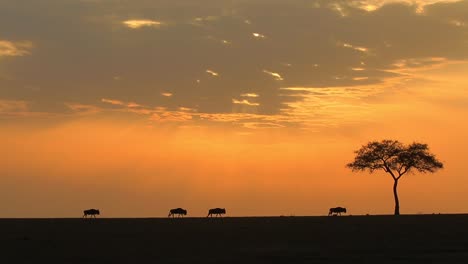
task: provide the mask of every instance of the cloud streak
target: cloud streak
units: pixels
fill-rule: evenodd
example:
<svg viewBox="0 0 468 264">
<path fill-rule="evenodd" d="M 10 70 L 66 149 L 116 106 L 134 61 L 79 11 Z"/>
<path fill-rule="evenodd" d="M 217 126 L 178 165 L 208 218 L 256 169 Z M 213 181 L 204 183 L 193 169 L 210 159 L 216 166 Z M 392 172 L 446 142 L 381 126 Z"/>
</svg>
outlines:
<svg viewBox="0 0 468 264">
<path fill-rule="evenodd" d="M 31 54 L 31 50 L 33 46 L 32 42 L 28 41 L 15 42 L 4 40 L 0 40 L 0 57 L 5 56 L 24 56 L 29 55 Z"/>
<path fill-rule="evenodd" d="M 261 104 L 257 103 L 251 102 L 250 101 L 246 99 L 240 100 L 234 99 L 232 100 L 233 104 L 239 104 L 251 106 L 258 106 Z"/>
<path fill-rule="evenodd" d="M 135 19 L 137 20 L 128 20 L 121 22 L 127 27 L 133 29 L 138 29 L 144 27 L 153 27 L 157 28 L 164 24 L 163 23 L 159 21 L 142 19 L 142 20 Z"/>
</svg>

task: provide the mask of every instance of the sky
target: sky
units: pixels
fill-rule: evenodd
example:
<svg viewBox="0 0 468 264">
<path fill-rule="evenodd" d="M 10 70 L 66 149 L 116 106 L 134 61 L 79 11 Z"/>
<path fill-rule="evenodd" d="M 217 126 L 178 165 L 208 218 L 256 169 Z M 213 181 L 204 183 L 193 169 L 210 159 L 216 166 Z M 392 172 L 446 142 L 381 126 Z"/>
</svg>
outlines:
<svg viewBox="0 0 468 264">
<path fill-rule="evenodd" d="M 344 166 L 353 160 L 354 151 L 371 140 L 394 139 L 404 143 L 423 142 L 446 165 L 444 169 L 433 174 L 404 175 L 399 186 L 401 213 L 468 213 L 468 146 L 466 117 L 468 108 L 468 1 L 416 0 L 63 0 L 0 0 L 0 217 L 79 217 L 84 209 L 99 208 L 103 217 L 165 217 L 170 208 L 184 207 L 191 216 L 205 216 L 209 208 L 225 207 L 229 216 L 326 215 L 330 207 L 345 206 L 350 214 L 391 214 L 393 210 L 392 178 L 382 173 L 353 173 Z"/>
</svg>

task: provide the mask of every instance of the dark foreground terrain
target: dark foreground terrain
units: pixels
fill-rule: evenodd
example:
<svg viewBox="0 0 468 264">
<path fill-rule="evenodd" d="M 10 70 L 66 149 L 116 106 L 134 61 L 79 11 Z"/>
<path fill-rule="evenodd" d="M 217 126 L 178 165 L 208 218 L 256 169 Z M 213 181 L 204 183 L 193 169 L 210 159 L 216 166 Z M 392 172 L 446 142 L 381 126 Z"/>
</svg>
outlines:
<svg viewBox="0 0 468 264">
<path fill-rule="evenodd" d="M 318 217 L 238 218 L 211 219 L 201 218 L 167 219 L 0 219 L 0 263 L 468 263 L 468 215 L 419 215 L 417 216 L 364 216 Z"/>
</svg>

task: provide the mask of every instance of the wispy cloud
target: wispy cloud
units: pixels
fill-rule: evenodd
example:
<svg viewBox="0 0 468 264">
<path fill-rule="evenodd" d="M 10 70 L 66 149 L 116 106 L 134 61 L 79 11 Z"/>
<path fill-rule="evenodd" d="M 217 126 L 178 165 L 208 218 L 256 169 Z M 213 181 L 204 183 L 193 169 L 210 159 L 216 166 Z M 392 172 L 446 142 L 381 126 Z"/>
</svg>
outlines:
<svg viewBox="0 0 468 264">
<path fill-rule="evenodd" d="M 108 99 L 104 98 L 100 100 L 102 102 L 114 105 L 121 106 L 125 106 L 131 108 L 138 108 L 142 107 L 142 105 L 132 102 L 125 102 L 118 100 Z"/>
<path fill-rule="evenodd" d="M 172 93 L 168 92 L 165 92 L 161 93 L 162 96 L 167 97 L 171 97 L 174 95 Z"/>
<path fill-rule="evenodd" d="M 147 116 L 148 120 L 152 122 L 163 123 L 176 123 L 185 126 L 195 125 L 199 122 L 225 123 L 236 124 L 242 127 L 251 129 L 264 128 L 277 128 L 285 126 L 290 123 L 295 121 L 289 117 L 281 115 L 263 115 L 252 113 L 200 113 L 196 109 L 188 107 L 181 107 L 171 110 L 165 107 L 151 107 L 142 105 L 138 108 L 133 108 L 129 107 L 130 103 L 111 99 L 102 100 L 110 104 L 120 106 L 119 108 L 106 109 L 107 111 L 116 112 L 124 112 Z M 261 105 L 258 103 L 252 102 L 246 99 L 241 100 L 233 99 L 232 103 L 249 107 L 255 107 Z"/>
<path fill-rule="evenodd" d="M 61 118 L 66 117 L 86 115 L 95 114 L 104 110 L 97 106 L 86 104 L 75 103 L 71 102 L 66 102 L 62 104 L 70 111 L 61 112 L 43 111 L 35 109 L 31 106 L 35 103 L 34 102 L 21 100 L 8 100 L 0 99 L 0 119 L 19 118 Z"/>
<path fill-rule="evenodd" d="M 163 23 L 159 21 L 142 19 L 143 20 L 139 20 L 138 19 L 134 20 L 128 20 L 121 22 L 127 27 L 133 29 L 137 29 L 143 27 L 159 27 L 164 24 Z"/>
<path fill-rule="evenodd" d="M 360 81 L 367 80 L 370 78 L 368 77 L 354 77 L 353 80 L 356 81 Z"/>
<path fill-rule="evenodd" d="M 330 4 L 332 5 L 330 6 L 332 10 L 336 11 L 338 13 L 343 17 L 344 17 L 348 14 L 346 14 L 344 9 L 340 3 L 332 3 L 334 4 Z"/>
<path fill-rule="evenodd" d="M 219 76 L 219 73 L 216 72 L 212 70 L 208 69 L 207 71 L 206 69 L 206 73 L 207 73 L 213 76 Z"/>
<path fill-rule="evenodd" d="M 245 93 L 240 95 L 242 96 L 240 97 L 250 97 L 254 98 L 259 97 L 259 95 L 254 93 Z"/>
<path fill-rule="evenodd" d="M 28 104 L 26 101 L 10 100 L 0 100 L 0 113 L 5 113 L 20 112 L 24 112 L 28 111 Z"/>
<path fill-rule="evenodd" d="M 251 102 L 248 100 L 244 99 L 242 100 L 232 99 L 232 102 L 235 104 L 239 104 L 251 106 L 258 106 L 261 104 L 257 103 Z"/>
<path fill-rule="evenodd" d="M 283 128 L 286 126 L 277 123 L 267 122 L 246 122 L 242 125 L 246 128 L 255 129 L 264 129 L 279 128 Z"/>
<path fill-rule="evenodd" d="M 167 112 L 162 112 L 152 113 L 150 117 L 151 122 L 152 121 L 159 122 L 182 122 L 191 121 L 193 118 L 192 114 L 186 112 L 180 111 L 165 111 Z"/>
<path fill-rule="evenodd" d="M 131 102 L 126 102 L 118 100 L 112 99 L 101 99 L 102 102 L 117 106 L 120 108 L 114 109 L 107 109 L 107 111 L 116 112 L 124 112 L 147 116 L 150 121 L 155 122 L 185 122 L 189 121 L 193 119 L 196 113 L 196 109 L 191 108 L 187 107 L 180 107 L 175 110 L 169 110 L 165 107 L 151 107 Z"/>
<path fill-rule="evenodd" d="M 130 102 L 126 105 L 130 108 L 138 108 L 142 106 L 138 104 L 133 102 Z"/>
<path fill-rule="evenodd" d="M 359 51 L 364 53 L 368 53 L 369 51 L 369 49 L 365 47 L 357 46 L 352 45 L 348 43 L 341 43 L 339 44 L 346 48 L 355 49 L 353 50 Z"/>
<path fill-rule="evenodd" d="M 259 39 L 265 39 L 266 37 L 266 36 L 260 33 L 252 33 L 253 37 Z"/>
<path fill-rule="evenodd" d="M 95 114 L 102 111 L 102 109 L 96 106 L 92 105 L 76 103 L 65 103 L 65 106 L 71 110 L 74 114 L 85 115 L 91 114 Z"/>
<path fill-rule="evenodd" d="M 220 20 L 220 16 L 206 16 L 204 17 L 197 17 L 189 21 L 188 24 L 199 27 L 205 27 L 216 21 Z"/>
<path fill-rule="evenodd" d="M 121 106 L 125 105 L 125 103 L 121 101 L 117 100 L 102 98 L 104 99 L 101 99 L 102 102 L 114 105 L 121 105 Z"/>
<path fill-rule="evenodd" d="M 32 42 L 28 41 L 19 42 L 15 42 L 4 40 L 0 40 L 0 57 L 3 56 L 22 56 L 29 55 L 33 46 Z"/>
<path fill-rule="evenodd" d="M 403 59 L 395 61 L 393 65 L 391 65 L 395 67 L 398 69 L 404 69 L 408 70 L 411 69 L 415 69 L 418 71 L 433 68 L 434 66 L 438 66 L 447 64 L 449 62 L 446 58 L 438 57 L 430 57 L 426 58 Z"/>
<path fill-rule="evenodd" d="M 203 17 L 198 17 L 193 20 L 199 22 L 208 21 L 214 21 L 219 20 L 220 17 L 218 16 L 207 16 Z"/>
<path fill-rule="evenodd" d="M 0 119 L 19 118 L 19 117 L 23 118 L 34 117 L 45 117 L 43 118 L 55 117 L 64 114 L 60 114 L 45 112 L 35 111 L 31 110 L 30 102 L 22 100 L 8 100 L 0 99 Z"/>
<path fill-rule="evenodd" d="M 424 7 L 428 5 L 431 5 L 437 3 L 442 3 L 459 2 L 463 0 L 362 0 L 360 1 L 350 1 L 351 4 L 369 12 L 371 12 L 375 11 L 385 5 L 391 3 L 404 3 L 417 6 L 416 12 L 420 13 L 424 13 Z"/>
<path fill-rule="evenodd" d="M 178 110 L 184 112 L 197 112 L 197 110 L 193 108 L 183 107 L 179 107 Z"/>
<path fill-rule="evenodd" d="M 269 71 L 267 70 L 263 70 L 263 72 L 274 77 L 275 80 L 280 81 L 284 80 L 282 76 L 278 73 Z"/>
</svg>

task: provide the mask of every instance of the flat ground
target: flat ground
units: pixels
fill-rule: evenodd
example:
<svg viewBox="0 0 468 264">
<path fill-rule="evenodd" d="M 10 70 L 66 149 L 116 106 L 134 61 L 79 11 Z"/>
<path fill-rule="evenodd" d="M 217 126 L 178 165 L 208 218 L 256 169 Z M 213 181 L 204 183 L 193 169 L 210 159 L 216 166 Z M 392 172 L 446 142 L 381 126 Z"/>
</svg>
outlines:
<svg viewBox="0 0 468 264">
<path fill-rule="evenodd" d="M 413 216 L 354 216 L 332 217 L 274 217 L 210 219 L 204 218 L 168 219 L 16 219 L 0 219 L 0 263 L 7 263 L 351 263 L 468 263 L 468 215 L 417 215 Z"/>
</svg>

